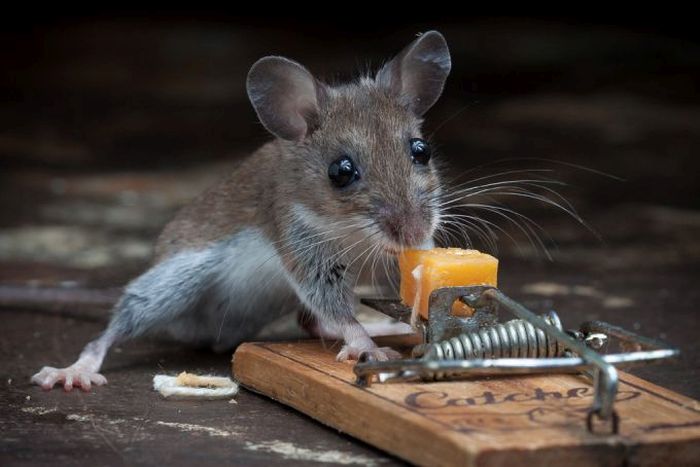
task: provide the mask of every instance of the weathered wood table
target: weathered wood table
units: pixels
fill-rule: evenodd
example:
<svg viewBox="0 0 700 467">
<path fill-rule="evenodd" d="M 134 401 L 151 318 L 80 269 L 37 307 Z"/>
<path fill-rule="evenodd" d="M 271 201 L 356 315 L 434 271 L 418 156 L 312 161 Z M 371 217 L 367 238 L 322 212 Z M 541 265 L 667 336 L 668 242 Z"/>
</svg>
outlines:
<svg viewBox="0 0 700 467">
<path fill-rule="evenodd" d="M 0 313 L 2 317 L 0 415 L 0 459 L 16 464 L 60 462 L 182 465 L 196 463 L 211 465 L 220 462 L 247 464 L 268 464 L 274 459 L 303 464 L 313 461 L 342 464 L 390 465 L 399 462 L 366 445 L 359 443 L 281 405 L 244 390 L 236 397 L 237 405 L 225 401 L 203 402 L 167 402 L 151 390 L 152 374 L 195 370 L 224 374 L 230 369 L 230 355 L 184 349 L 174 344 L 150 341 L 134 343 L 116 348 L 110 355 L 104 368 L 109 384 L 90 393 L 54 391 L 44 392 L 28 383 L 29 376 L 43 364 L 65 365 L 72 361 L 86 341 L 103 328 L 105 311 L 75 313 L 3 309 Z M 693 289 L 688 272 L 665 273 L 663 277 L 645 273 L 630 273 L 592 280 L 585 272 L 566 272 L 561 266 L 531 270 L 529 265 L 517 262 L 505 275 L 503 282 L 517 291 L 553 288 L 551 277 L 556 277 L 556 284 L 602 284 L 595 289 L 607 295 L 599 298 L 568 293 L 552 297 L 566 322 L 576 322 L 593 316 L 608 319 L 672 341 L 684 351 L 682 360 L 674 365 L 650 367 L 634 372 L 651 381 L 695 398 L 700 397 L 696 311 L 698 291 Z M 623 297 L 634 302 L 629 308 L 591 309 L 610 298 L 607 294 Z M 519 293 L 535 301 L 536 295 Z"/>
</svg>

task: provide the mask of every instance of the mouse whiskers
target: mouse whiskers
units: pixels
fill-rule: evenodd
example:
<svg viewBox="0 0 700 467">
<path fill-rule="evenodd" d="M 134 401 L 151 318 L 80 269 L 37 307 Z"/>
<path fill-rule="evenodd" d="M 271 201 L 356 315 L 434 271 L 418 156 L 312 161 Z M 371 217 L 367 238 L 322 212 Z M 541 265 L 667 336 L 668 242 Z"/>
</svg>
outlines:
<svg viewBox="0 0 700 467">
<path fill-rule="evenodd" d="M 573 205 L 559 190 L 569 184 L 554 177 L 556 170 L 547 168 L 529 168 L 504 170 L 483 176 L 462 181 L 457 177 L 433 193 L 433 202 L 439 213 L 436 239 L 445 245 L 475 248 L 475 240 L 488 251 L 498 254 L 498 243 L 501 238 L 506 238 L 514 245 L 519 254 L 524 256 L 526 252 L 518 240 L 524 238 L 536 254 L 540 253 L 549 260 L 553 259 L 549 248 L 557 244 L 543 226 L 515 207 L 516 202 L 527 201 L 564 213 L 600 239 L 599 235 L 579 214 Z"/>
</svg>

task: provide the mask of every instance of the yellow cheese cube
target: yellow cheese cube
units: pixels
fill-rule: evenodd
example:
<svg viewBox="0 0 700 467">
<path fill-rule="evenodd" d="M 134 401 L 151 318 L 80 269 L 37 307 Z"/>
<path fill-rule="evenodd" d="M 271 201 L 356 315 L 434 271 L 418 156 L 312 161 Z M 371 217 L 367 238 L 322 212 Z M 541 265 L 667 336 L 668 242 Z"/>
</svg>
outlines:
<svg viewBox="0 0 700 467">
<path fill-rule="evenodd" d="M 430 250 L 406 250 L 399 257 L 399 265 L 401 273 L 400 294 L 403 303 L 412 307 L 417 303 L 418 312 L 423 318 L 428 319 L 428 305 L 429 297 L 432 291 L 441 287 L 487 285 L 497 286 L 497 280 L 498 260 L 492 256 L 475 250 L 465 250 L 457 248 L 437 248 Z M 453 306 L 453 315 L 470 316 L 474 310 L 460 302 L 456 302 Z"/>
</svg>

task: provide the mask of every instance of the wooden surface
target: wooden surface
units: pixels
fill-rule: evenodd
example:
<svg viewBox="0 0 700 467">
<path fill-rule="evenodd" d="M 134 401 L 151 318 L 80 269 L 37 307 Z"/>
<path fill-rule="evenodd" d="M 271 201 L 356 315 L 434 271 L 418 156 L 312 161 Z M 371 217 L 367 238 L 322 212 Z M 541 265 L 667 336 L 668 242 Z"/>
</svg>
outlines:
<svg viewBox="0 0 700 467">
<path fill-rule="evenodd" d="M 152 375 L 159 373 L 175 375 L 184 370 L 200 373 L 229 374 L 231 353 L 218 354 L 157 340 L 133 342 L 112 349 L 103 370 L 109 384 L 87 393 L 75 390 L 68 394 L 58 388 L 48 393 L 29 383 L 29 377 L 43 364 L 65 365 L 74 360 L 84 343 L 101 331 L 107 317 L 97 320 L 81 315 L 51 314 L 3 309 L 0 313 L 3 334 L 0 340 L 0 467 L 48 465 L 89 466 L 221 466 L 225 465 L 258 466 L 283 465 L 299 467 L 315 464 L 322 466 L 397 466 L 403 463 L 380 451 L 312 421 L 301 413 L 245 390 L 235 397 L 237 405 L 226 401 L 168 401 L 152 389 Z"/>
<path fill-rule="evenodd" d="M 244 386 L 291 406 L 324 423 L 412 462 L 423 465 L 508 466 L 531 462 L 535 465 L 589 466 L 612 465 L 691 465 L 700 460 L 700 403 L 625 373 L 620 373 L 620 383 L 615 407 L 621 418 L 621 428 L 618 435 L 590 434 L 586 428 L 585 420 L 594 392 L 585 379 L 576 375 L 555 375 L 494 378 L 455 382 L 374 384 L 369 389 L 355 386 L 352 364 L 335 362 L 334 350 L 325 348 L 318 340 L 292 343 L 253 343 L 241 345 L 233 357 L 233 374 Z"/>
</svg>

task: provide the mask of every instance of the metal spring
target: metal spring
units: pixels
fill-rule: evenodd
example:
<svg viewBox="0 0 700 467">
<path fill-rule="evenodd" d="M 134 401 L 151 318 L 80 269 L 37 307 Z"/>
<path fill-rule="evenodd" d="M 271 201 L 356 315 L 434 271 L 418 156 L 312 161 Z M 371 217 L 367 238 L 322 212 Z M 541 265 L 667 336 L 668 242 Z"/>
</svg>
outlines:
<svg viewBox="0 0 700 467">
<path fill-rule="evenodd" d="M 547 336 L 544 331 L 521 319 L 515 319 L 505 323 L 483 328 L 478 331 L 462 334 L 444 341 L 418 346 L 414 351 L 414 357 L 430 360 L 487 359 L 498 358 L 546 358 L 563 356 L 565 349 L 556 340 Z M 540 316 L 546 322 L 562 331 L 562 324 L 554 310 Z"/>
</svg>

